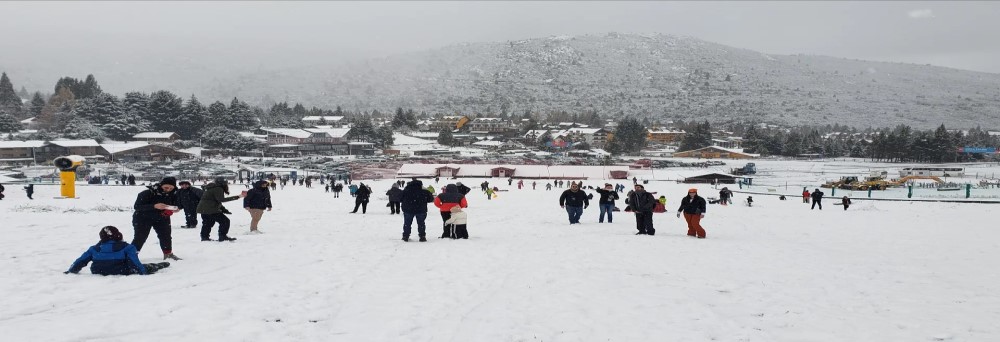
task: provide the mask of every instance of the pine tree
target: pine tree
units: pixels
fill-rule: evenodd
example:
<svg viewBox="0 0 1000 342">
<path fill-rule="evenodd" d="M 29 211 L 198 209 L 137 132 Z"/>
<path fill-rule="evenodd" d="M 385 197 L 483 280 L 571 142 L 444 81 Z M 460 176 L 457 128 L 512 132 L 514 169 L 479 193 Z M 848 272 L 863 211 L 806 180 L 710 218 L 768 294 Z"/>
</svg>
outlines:
<svg viewBox="0 0 1000 342">
<path fill-rule="evenodd" d="M 149 130 L 149 124 L 138 114 L 136 110 L 124 109 L 112 117 L 109 123 L 105 124 L 101 128 L 109 138 L 121 141 L 126 141 L 131 140 L 134 135 Z"/>
<path fill-rule="evenodd" d="M 215 101 L 210 106 L 209 104 L 207 117 L 205 121 L 207 127 L 226 127 L 228 119 L 229 113 L 227 106 L 223 103 L 219 101 Z"/>
<path fill-rule="evenodd" d="M 407 124 L 407 120 L 404 112 L 402 108 L 398 107 L 392 120 L 391 123 L 392 128 L 399 129 L 403 127 Z"/>
<path fill-rule="evenodd" d="M 95 77 L 91 74 L 89 74 L 81 85 L 81 94 L 77 94 L 79 98 L 92 98 L 97 96 L 103 94 L 103 92 L 97 82 Z"/>
<path fill-rule="evenodd" d="M 105 138 L 105 132 L 100 127 L 85 119 L 80 117 L 76 117 L 69 121 L 63 131 L 63 136 L 72 139 L 93 139 L 102 143 Z"/>
<path fill-rule="evenodd" d="M 686 133 L 680 144 L 679 149 L 681 151 L 688 151 L 710 146 L 712 145 L 711 126 L 708 121 L 704 121 L 703 123 L 695 125 L 693 129 Z"/>
<path fill-rule="evenodd" d="M 18 96 L 22 98 L 23 99 L 28 99 L 31 95 L 24 86 L 21 86 L 20 90 L 18 92 Z"/>
<path fill-rule="evenodd" d="M 155 131 L 164 132 L 176 132 L 177 126 L 174 121 L 177 117 L 182 115 L 183 109 L 183 100 L 171 92 L 164 90 L 160 90 L 150 94 L 149 108 L 147 119 Z"/>
<path fill-rule="evenodd" d="M 12 113 L 20 112 L 22 108 L 22 98 L 15 92 L 12 84 L 5 71 L 0 77 L 0 108 Z"/>
<path fill-rule="evenodd" d="M 29 109 L 29 115 L 36 117 L 41 115 L 42 111 L 46 104 L 46 100 L 45 100 L 40 92 L 35 92 L 32 98 Z"/>
<path fill-rule="evenodd" d="M 83 118 L 98 126 L 102 126 L 111 122 L 113 117 L 124 111 L 121 103 L 118 98 L 111 94 L 101 93 L 91 98 L 78 101 L 75 108 L 76 116 Z"/>
<path fill-rule="evenodd" d="M 376 139 L 374 142 L 376 146 L 383 149 L 388 148 L 393 144 L 394 140 L 393 131 L 391 127 L 384 125 L 376 129 L 375 135 Z"/>
<path fill-rule="evenodd" d="M 192 139 L 196 137 L 204 124 L 207 113 L 206 109 L 193 94 L 188 101 L 183 107 L 180 114 L 170 121 L 171 131 L 175 132 L 184 139 Z"/>
<path fill-rule="evenodd" d="M 439 133 L 437 140 L 438 143 L 444 145 L 449 146 L 453 145 L 454 141 L 454 137 L 451 130 L 447 128 L 443 128 Z"/>
<path fill-rule="evenodd" d="M 228 128 L 239 131 L 256 128 L 258 126 L 258 122 L 251 107 L 246 103 L 234 97 L 229 106 L 228 113 L 229 121 L 225 123 Z"/>
<path fill-rule="evenodd" d="M 618 125 L 613 135 L 613 140 L 615 144 L 612 148 L 619 153 L 637 153 L 646 146 L 647 132 L 646 127 L 638 120 L 630 116 L 619 121 Z"/>
<path fill-rule="evenodd" d="M 22 126 L 18 120 L 9 114 L 1 110 L 0 111 L 0 132 L 5 133 L 12 133 L 20 131 L 22 128 Z"/>
</svg>

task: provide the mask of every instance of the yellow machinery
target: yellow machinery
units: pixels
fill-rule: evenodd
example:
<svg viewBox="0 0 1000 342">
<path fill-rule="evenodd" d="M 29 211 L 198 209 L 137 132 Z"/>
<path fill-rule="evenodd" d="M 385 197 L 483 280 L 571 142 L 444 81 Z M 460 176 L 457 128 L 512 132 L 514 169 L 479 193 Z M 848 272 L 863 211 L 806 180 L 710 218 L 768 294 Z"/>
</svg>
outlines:
<svg viewBox="0 0 1000 342">
<path fill-rule="evenodd" d="M 75 193 L 76 169 L 84 164 L 85 160 L 84 157 L 77 155 L 71 155 L 69 156 L 59 157 L 54 160 L 54 164 L 60 171 L 60 179 L 61 183 L 60 192 L 62 198 L 76 198 Z"/>
<path fill-rule="evenodd" d="M 466 116 L 462 116 L 456 124 L 455 130 L 456 129 L 460 129 L 470 121 L 470 119 Z"/>
<path fill-rule="evenodd" d="M 843 176 L 839 181 L 832 181 L 822 185 L 821 187 L 828 188 L 836 188 L 850 190 L 883 190 L 893 186 L 899 186 L 899 183 L 886 180 L 887 172 L 883 171 L 872 171 L 869 176 L 863 178 L 863 179 L 856 176 Z"/>
</svg>

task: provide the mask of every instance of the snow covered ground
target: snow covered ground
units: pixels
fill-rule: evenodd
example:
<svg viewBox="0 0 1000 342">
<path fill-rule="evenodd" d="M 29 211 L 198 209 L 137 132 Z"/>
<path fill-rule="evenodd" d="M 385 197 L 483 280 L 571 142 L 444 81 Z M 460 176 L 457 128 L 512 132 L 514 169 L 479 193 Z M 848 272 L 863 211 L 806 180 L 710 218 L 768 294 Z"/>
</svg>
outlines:
<svg viewBox="0 0 1000 342">
<path fill-rule="evenodd" d="M 99 226 L 116 224 L 130 241 L 130 207 L 140 187 L 79 186 L 79 200 L 56 200 L 56 186 L 37 186 L 36 201 L 27 201 L 19 189 L 9 185 L 6 199 L 1 201 L 0 280 L 0 336 L 9 341 L 707 341 L 997 341 L 1000 335 L 1000 233 L 993 224 L 995 205 L 859 201 L 846 212 L 829 201 L 824 211 L 811 211 L 800 201 L 761 196 L 753 208 L 738 204 L 746 197 L 737 193 L 737 206 L 711 206 L 704 222 L 709 239 L 687 238 L 682 221 L 669 214 L 656 214 L 657 236 L 634 236 L 634 217 L 618 212 L 614 224 L 598 224 L 596 204 L 585 211 L 582 225 L 570 226 L 556 201 L 560 190 L 518 190 L 499 178 L 492 181 L 506 191 L 490 202 L 476 189 L 470 194 L 470 240 L 440 240 L 441 216 L 428 216 L 430 242 L 400 242 L 401 216 L 390 216 L 384 205 L 389 181 L 373 182 L 375 193 L 367 215 L 347 214 L 354 200 L 348 196 L 336 199 L 321 188 L 290 187 L 273 192 L 274 211 L 264 214 L 263 235 L 245 235 L 250 217 L 232 203 L 235 243 L 200 242 L 196 229 L 174 229 L 174 251 L 184 259 L 153 276 L 108 277 L 62 274 L 87 246 L 96 242 Z M 672 211 L 688 186 L 665 182 L 650 182 L 649 189 L 666 195 Z M 161 259 L 154 235 L 139 256 L 146 263 Z M 475 189 L 482 180 L 463 179 Z"/>
</svg>

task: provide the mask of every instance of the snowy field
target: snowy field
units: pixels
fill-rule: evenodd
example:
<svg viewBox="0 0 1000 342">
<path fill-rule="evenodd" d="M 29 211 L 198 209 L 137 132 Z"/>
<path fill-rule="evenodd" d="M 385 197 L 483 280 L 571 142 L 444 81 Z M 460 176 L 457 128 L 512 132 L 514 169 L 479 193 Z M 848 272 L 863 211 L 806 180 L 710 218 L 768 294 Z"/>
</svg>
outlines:
<svg viewBox="0 0 1000 342">
<path fill-rule="evenodd" d="M 598 224 L 596 204 L 585 211 L 582 225 L 570 227 L 557 202 L 559 190 L 517 190 L 496 178 L 504 191 L 492 202 L 476 190 L 470 194 L 470 240 L 439 240 L 441 219 L 434 211 L 428 218 L 430 242 L 400 242 L 402 216 L 390 216 L 384 202 L 388 181 L 374 182 L 375 193 L 367 215 L 347 214 L 354 200 L 348 196 L 336 199 L 321 188 L 287 187 L 272 193 L 275 210 L 264 215 L 260 235 L 245 235 L 250 216 L 232 202 L 235 243 L 201 242 L 196 229 L 174 229 L 174 251 L 185 259 L 152 276 L 109 277 L 62 274 L 77 256 L 96 241 L 99 226 L 116 224 L 130 241 L 130 207 L 140 187 L 79 186 L 79 200 L 56 200 L 56 186 L 37 186 L 36 200 L 28 202 L 17 185 L 10 185 L 0 208 L 4 239 L 0 240 L 0 290 L 5 295 L 0 310 L 0 335 L 7 341 L 931 341 L 998 341 L 1000 335 L 1000 232 L 993 223 L 998 206 L 977 204 L 886 202 L 859 201 L 846 212 L 828 200 L 824 211 L 811 211 L 800 200 L 760 196 L 753 208 L 738 204 L 746 197 L 737 193 L 737 206 L 710 206 L 704 223 L 709 239 L 688 238 L 682 221 L 669 214 L 656 214 L 657 236 L 634 236 L 634 217 L 618 212 L 614 224 Z M 666 194 L 671 212 L 688 186 L 652 181 L 648 190 Z M 145 262 L 160 261 L 155 234 L 139 256 Z M 475 189 L 481 180 L 465 179 Z"/>
</svg>

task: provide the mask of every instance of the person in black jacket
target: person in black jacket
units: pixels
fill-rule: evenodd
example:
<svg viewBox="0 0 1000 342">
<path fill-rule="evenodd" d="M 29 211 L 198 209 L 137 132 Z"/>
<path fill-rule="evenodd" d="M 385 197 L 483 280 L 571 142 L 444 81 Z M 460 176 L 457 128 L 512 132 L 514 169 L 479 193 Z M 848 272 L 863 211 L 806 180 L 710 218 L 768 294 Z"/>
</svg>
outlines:
<svg viewBox="0 0 1000 342">
<path fill-rule="evenodd" d="M 462 195 L 468 195 L 468 194 L 471 190 L 472 189 L 466 186 L 461 182 L 457 182 L 457 184 L 456 185 L 459 191 Z"/>
<path fill-rule="evenodd" d="M 583 191 L 579 189 L 579 185 L 574 183 L 568 190 L 564 191 L 560 197 L 559 202 L 560 206 L 567 211 L 570 224 L 580 224 L 579 220 L 585 208 L 589 207 L 589 200 L 587 196 Z"/>
<path fill-rule="evenodd" d="M 851 199 L 847 196 L 843 196 L 842 199 L 841 205 L 845 206 L 844 207 L 845 212 L 846 211 L 852 203 Z"/>
<path fill-rule="evenodd" d="M 176 187 L 176 179 L 172 177 L 166 177 L 160 182 L 139 193 L 134 204 L 133 225 L 135 233 L 131 244 L 135 246 L 137 252 L 141 250 L 149 235 L 151 230 L 155 230 L 164 259 L 181 260 L 172 251 L 171 225 L 170 216 L 181 209 L 177 207 L 177 200 L 174 192 Z"/>
<path fill-rule="evenodd" d="M 149 264 L 142 264 L 138 258 L 138 252 L 134 245 L 124 242 L 121 232 L 116 227 L 106 226 L 99 231 L 100 240 L 97 244 L 88 248 L 71 266 L 64 274 L 77 274 L 85 267 L 92 262 L 91 273 L 101 275 L 131 275 L 136 274 L 145 275 L 152 274 L 160 269 L 168 267 L 170 264 L 166 262 Z"/>
<path fill-rule="evenodd" d="M 197 215 L 197 207 L 203 194 L 203 190 L 193 187 L 189 181 L 182 181 L 178 183 L 179 187 L 176 192 L 178 206 L 182 208 L 184 212 L 186 224 L 180 228 L 196 228 L 198 224 Z"/>
<path fill-rule="evenodd" d="M 812 203 L 811 210 L 815 209 L 818 205 L 820 210 L 822 210 L 822 204 L 821 202 L 824 195 L 824 193 L 817 188 L 811 194 L 810 196 L 812 200 Z"/>
<path fill-rule="evenodd" d="M 364 215 L 367 209 L 367 205 L 369 201 L 371 190 L 368 186 L 362 183 L 359 183 L 359 186 L 355 194 L 356 197 L 354 210 L 350 213 L 356 213 L 360 206 Z"/>
<path fill-rule="evenodd" d="M 258 234 L 263 233 L 258 230 L 259 222 L 265 210 L 270 211 L 272 210 L 269 182 L 265 180 L 261 180 L 254 183 L 252 188 L 248 191 L 246 196 L 243 201 L 243 207 L 251 214 L 250 234 Z"/>
<path fill-rule="evenodd" d="M 0 185 L 0 200 L 3 200 L 4 196 L 5 197 L 3 193 L 5 191 L 5 187 L 1 184 Z"/>
<path fill-rule="evenodd" d="M 596 189 L 595 191 L 600 194 L 599 205 L 600 212 L 599 223 L 603 223 L 604 221 L 605 214 L 607 214 L 608 223 L 612 223 L 613 218 L 612 214 L 615 206 L 615 201 L 619 199 L 618 193 L 614 191 L 611 184 L 607 183 L 603 189 Z"/>
<path fill-rule="evenodd" d="M 636 225 L 638 232 L 636 235 L 655 235 L 655 230 L 653 224 L 653 211 L 658 201 L 653 195 L 645 191 L 644 186 L 640 184 L 634 184 L 634 190 L 628 194 L 627 202 L 631 208 L 636 217 Z"/>
<path fill-rule="evenodd" d="M 387 192 L 386 194 L 388 197 L 389 202 L 388 205 L 390 208 L 391 214 L 401 214 L 400 203 L 402 199 L 402 191 L 399 186 L 398 183 L 394 183 L 391 188 Z"/>
<path fill-rule="evenodd" d="M 421 242 L 426 242 L 426 228 L 425 221 L 427 214 L 427 205 L 434 201 L 434 196 L 423 188 L 421 180 L 412 180 L 406 186 L 402 192 L 401 199 L 401 207 L 403 211 L 404 220 L 402 238 L 403 241 L 409 241 L 409 237 L 411 232 L 411 225 L 415 217 L 417 221 L 419 240 Z"/>
<path fill-rule="evenodd" d="M 683 214 L 688 226 L 688 236 L 696 236 L 699 238 L 706 238 L 706 233 L 700 224 L 700 220 L 705 217 L 706 209 L 706 202 L 704 198 L 700 197 L 697 193 L 697 189 L 693 188 L 688 190 L 688 195 L 683 198 L 677 212 L 677 217 L 680 217 L 683 212 Z"/>
<path fill-rule="evenodd" d="M 25 187 L 26 194 L 29 199 L 29 200 L 33 200 L 34 188 L 34 184 L 27 184 Z"/>
<path fill-rule="evenodd" d="M 332 189 L 334 194 L 334 198 L 339 198 L 340 193 L 342 192 L 344 187 L 343 186 L 342 184 L 338 182 L 338 183 L 335 184 Z"/>
</svg>

